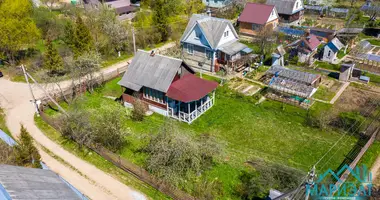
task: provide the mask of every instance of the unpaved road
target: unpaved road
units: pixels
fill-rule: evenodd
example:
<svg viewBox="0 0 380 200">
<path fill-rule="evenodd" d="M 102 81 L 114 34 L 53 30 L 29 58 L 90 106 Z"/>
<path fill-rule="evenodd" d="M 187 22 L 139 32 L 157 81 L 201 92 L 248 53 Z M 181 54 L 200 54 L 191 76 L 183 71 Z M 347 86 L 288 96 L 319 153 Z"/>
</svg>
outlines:
<svg viewBox="0 0 380 200">
<path fill-rule="evenodd" d="M 137 199 L 147 199 L 144 195 L 125 185 L 109 175 L 90 164 L 84 161 L 67 151 L 44 135 L 37 127 L 34 122 L 35 109 L 30 101 L 32 98 L 27 84 L 23 83 L 18 83 L 12 82 L 4 78 L 0 78 L 0 106 L 5 110 L 7 125 L 13 136 L 17 138 L 20 128 L 20 124 L 23 124 L 35 141 L 76 169 L 78 172 L 63 164 L 57 161 L 41 150 L 42 160 L 54 171 L 62 176 L 83 193 L 92 199 L 118 199 L 122 200 Z M 130 60 L 119 63 L 104 69 L 97 75 L 99 76 L 103 73 L 108 73 L 114 71 L 130 62 Z M 33 85 L 33 92 L 37 99 L 41 98 L 45 96 L 43 92 L 37 86 Z M 64 81 L 60 84 L 63 89 L 70 87 L 71 81 Z M 170 43 L 158 49 L 162 50 L 173 47 L 175 43 Z"/>
</svg>

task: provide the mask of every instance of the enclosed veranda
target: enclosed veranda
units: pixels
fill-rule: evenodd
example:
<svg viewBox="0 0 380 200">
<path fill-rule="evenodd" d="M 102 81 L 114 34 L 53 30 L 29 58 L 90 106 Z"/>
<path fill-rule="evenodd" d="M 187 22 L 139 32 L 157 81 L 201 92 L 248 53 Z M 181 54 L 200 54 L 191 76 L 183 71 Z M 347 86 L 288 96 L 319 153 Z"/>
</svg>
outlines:
<svg viewBox="0 0 380 200">
<path fill-rule="evenodd" d="M 215 102 L 215 90 L 219 84 L 215 82 L 202 79 L 192 74 L 189 74 L 176 81 L 170 86 L 166 95 L 167 97 L 167 114 L 168 116 L 176 119 L 190 124 L 213 106 Z"/>
</svg>

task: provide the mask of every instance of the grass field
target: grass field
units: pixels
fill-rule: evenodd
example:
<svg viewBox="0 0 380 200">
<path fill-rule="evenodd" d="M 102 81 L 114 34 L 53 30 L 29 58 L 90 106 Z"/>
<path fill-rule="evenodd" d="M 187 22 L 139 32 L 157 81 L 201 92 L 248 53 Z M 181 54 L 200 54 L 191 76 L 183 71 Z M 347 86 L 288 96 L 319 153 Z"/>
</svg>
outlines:
<svg viewBox="0 0 380 200">
<path fill-rule="evenodd" d="M 306 173 L 317 160 L 340 138 L 341 134 L 336 131 L 323 131 L 305 125 L 307 111 L 299 108 L 273 101 L 265 101 L 259 105 L 254 105 L 255 99 L 238 94 L 229 89 L 227 84 L 217 89 L 215 106 L 190 125 L 175 121 L 184 132 L 195 138 L 203 133 L 208 133 L 216 137 L 218 142 L 224 146 L 225 151 L 223 156 L 219 158 L 211 170 L 205 172 L 204 174 L 209 180 L 218 179 L 223 183 L 224 196 L 219 199 L 235 199 L 234 190 L 240 181 L 239 177 L 242 171 L 247 168 L 244 162 L 254 159 L 262 159 L 289 167 L 295 168 Z M 127 139 L 129 143 L 121 152 L 121 156 L 141 166 L 145 165 L 146 154 L 140 150 L 146 145 L 146 135 L 155 134 L 160 126 L 168 119 L 158 114 L 154 114 L 145 118 L 143 122 L 136 122 L 128 119 L 125 124 L 131 132 Z M 102 96 L 106 94 L 119 94 L 117 83 L 118 78 L 107 84 L 95 94 L 87 97 L 82 103 L 85 109 L 94 110 L 105 104 L 119 105 L 115 102 Z M 339 153 L 335 155 L 323 169 L 317 169 L 323 171 L 327 168 L 337 169 L 346 154 L 356 142 L 356 138 L 349 138 L 348 142 L 342 145 Z M 189 183 L 184 189 L 191 190 L 193 184 Z M 49 111 L 48 114 L 55 115 L 56 113 Z M 334 151 L 326 157 L 333 156 Z M 204 78 L 211 78 L 205 75 Z"/>
<path fill-rule="evenodd" d="M 370 39 L 366 41 L 370 42 L 372 45 L 380 46 L 380 40 L 376 39 Z"/>
<path fill-rule="evenodd" d="M 340 69 L 340 65 L 327 63 L 328 62 L 316 61 L 315 64 L 318 68 L 321 68 L 330 70 L 339 71 Z"/>
</svg>

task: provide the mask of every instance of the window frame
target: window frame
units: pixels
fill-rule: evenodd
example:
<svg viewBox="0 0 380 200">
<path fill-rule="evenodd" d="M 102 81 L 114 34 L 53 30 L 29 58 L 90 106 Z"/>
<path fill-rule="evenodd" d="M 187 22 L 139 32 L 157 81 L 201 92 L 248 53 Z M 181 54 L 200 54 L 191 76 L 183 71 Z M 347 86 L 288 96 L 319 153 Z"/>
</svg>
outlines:
<svg viewBox="0 0 380 200">
<path fill-rule="evenodd" d="M 193 55 L 194 53 L 194 45 L 192 44 L 187 44 L 187 48 L 185 49 L 187 49 L 187 53 Z M 191 52 L 190 50 L 191 48 Z"/>
</svg>

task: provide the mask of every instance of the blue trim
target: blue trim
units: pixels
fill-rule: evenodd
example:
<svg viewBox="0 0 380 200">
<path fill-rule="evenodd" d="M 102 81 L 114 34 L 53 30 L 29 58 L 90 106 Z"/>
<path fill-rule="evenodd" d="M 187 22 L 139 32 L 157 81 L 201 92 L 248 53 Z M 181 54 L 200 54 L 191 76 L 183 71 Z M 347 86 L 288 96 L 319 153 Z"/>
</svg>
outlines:
<svg viewBox="0 0 380 200">
<path fill-rule="evenodd" d="M 340 50 L 331 42 L 330 41 L 327 45 L 334 53 L 338 52 Z"/>
<path fill-rule="evenodd" d="M 13 146 L 17 144 L 13 138 L 8 135 L 0 129 L 0 139 L 2 140 L 10 146 Z"/>
<path fill-rule="evenodd" d="M 1 183 L 0 184 L 0 200 L 12 200 L 12 199 L 9 194 L 5 189 Z"/>
</svg>

